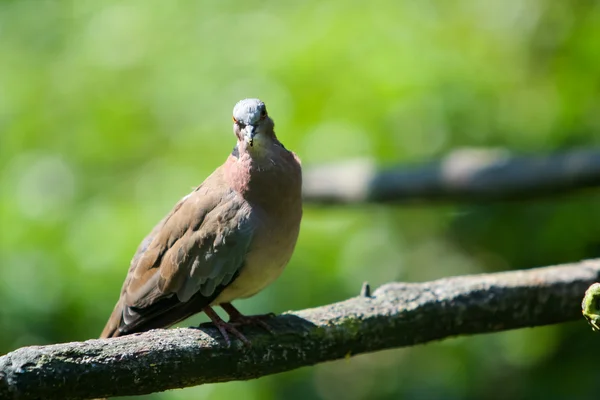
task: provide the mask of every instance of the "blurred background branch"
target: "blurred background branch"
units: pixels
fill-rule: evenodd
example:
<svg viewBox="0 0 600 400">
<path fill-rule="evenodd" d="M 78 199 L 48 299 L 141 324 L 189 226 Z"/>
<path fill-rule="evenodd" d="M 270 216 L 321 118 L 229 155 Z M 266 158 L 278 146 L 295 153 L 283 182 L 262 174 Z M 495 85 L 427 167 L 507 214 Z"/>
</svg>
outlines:
<svg viewBox="0 0 600 400">
<path fill-rule="evenodd" d="M 462 276 L 421 283 L 392 283 L 382 286 L 370 296 L 363 290 L 361 296 L 327 306 L 281 315 L 270 321 L 276 336 L 253 330 L 247 335 L 254 345 L 248 349 L 237 341 L 229 348 L 224 346 L 217 330 L 208 324 L 199 329 L 157 330 L 142 334 L 113 339 L 21 348 L 0 358 L 0 399 L 78 399 L 102 396 L 142 394 L 208 383 L 250 379 L 367 352 L 413 345 L 458 335 L 490 332 L 569 321 L 581 317 L 579 305 L 585 289 L 600 277 L 600 258 L 567 265 L 499 273 Z"/>
<path fill-rule="evenodd" d="M 462 149 L 453 151 L 439 161 L 418 165 L 402 165 L 392 168 L 378 170 L 374 162 L 367 160 L 356 160 L 310 168 L 305 172 L 304 197 L 307 202 L 328 204 L 347 203 L 423 201 L 486 201 L 529 198 L 568 193 L 591 187 L 600 187 L 600 148 L 574 150 L 543 156 L 516 156 L 505 150 L 481 149 Z"/>
</svg>

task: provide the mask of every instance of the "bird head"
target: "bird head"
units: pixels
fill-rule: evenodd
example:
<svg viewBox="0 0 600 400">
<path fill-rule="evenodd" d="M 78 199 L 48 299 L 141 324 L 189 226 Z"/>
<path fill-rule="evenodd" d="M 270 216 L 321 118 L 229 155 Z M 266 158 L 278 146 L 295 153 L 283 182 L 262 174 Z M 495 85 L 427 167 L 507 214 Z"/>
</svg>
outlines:
<svg viewBox="0 0 600 400">
<path fill-rule="evenodd" d="M 234 132 L 240 143 L 244 143 L 249 151 L 259 151 L 263 148 L 271 143 L 275 138 L 274 129 L 274 123 L 268 115 L 265 104 L 260 99 L 245 99 L 238 102 L 233 109 Z"/>
</svg>

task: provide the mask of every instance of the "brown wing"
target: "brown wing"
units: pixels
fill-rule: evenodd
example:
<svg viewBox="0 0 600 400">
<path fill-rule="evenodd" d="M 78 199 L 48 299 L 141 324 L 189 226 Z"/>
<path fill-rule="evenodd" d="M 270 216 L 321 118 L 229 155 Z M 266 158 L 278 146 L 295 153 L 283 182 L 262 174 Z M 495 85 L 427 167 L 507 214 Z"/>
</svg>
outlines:
<svg viewBox="0 0 600 400">
<path fill-rule="evenodd" d="M 173 210 L 162 220 L 142 242 L 134 256 L 121 292 L 121 296 L 103 332 L 101 337 L 118 336 L 172 325 L 200 311 L 214 300 L 227 285 L 233 281 L 243 266 L 245 257 L 252 240 L 254 225 L 250 208 L 237 193 L 229 189 L 221 189 L 211 186 L 209 178 L 203 185 L 177 203 Z"/>
</svg>

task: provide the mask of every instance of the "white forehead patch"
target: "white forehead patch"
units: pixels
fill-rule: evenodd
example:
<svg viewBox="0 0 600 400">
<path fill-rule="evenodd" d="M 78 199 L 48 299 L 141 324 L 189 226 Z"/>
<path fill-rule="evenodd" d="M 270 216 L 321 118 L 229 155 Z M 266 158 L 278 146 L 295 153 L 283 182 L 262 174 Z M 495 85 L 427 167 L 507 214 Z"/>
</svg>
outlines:
<svg viewBox="0 0 600 400">
<path fill-rule="evenodd" d="M 235 106 L 233 110 L 233 117 L 238 121 L 243 123 L 247 125 L 254 124 L 260 119 L 261 115 L 265 109 L 265 104 L 261 100 L 257 99 L 245 99 L 238 102 Z"/>
</svg>

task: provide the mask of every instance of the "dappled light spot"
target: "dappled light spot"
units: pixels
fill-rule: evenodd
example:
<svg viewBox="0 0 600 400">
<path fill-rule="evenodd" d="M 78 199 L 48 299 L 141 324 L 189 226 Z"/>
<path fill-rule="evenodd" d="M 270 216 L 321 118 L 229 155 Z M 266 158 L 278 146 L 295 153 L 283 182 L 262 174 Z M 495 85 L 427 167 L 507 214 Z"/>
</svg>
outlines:
<svg viewBox="0 0 600 400">
<path fill-rule="evenodd" d="M 322 162 L 326 160 L 330 161 L 360 157 L 369 157 L 374 153 L 373 143 L 367 131 L 349 123 L 332 121 L 324 121 L 304 134 L 301 148 L 297 151 L 303 155 L 304 163 Z M 360 112 L 360 110 L 356 110 L 353 112 Z"/>
<path fill-rule="evenodd" d="M 132 236 L 132 232 L 136 226 L 136 213 L 132 210 L 120 208 L 101 198 L 88 202 L 85 208 L 80 209 L 77 217 L 73 219 L 68 231 L 65 244 L 78 269 L 107 271 L 114 270 L 122 271 L 127 269 L 131 256 L 138 244 L 128 239 Z"/>
<path fill-rule="evenodd" d="M 47 252 L 41 251 L 11 252 L 4 257 L 0 258 L 0 290 L 6 302 L 12 304 L 16 303 L 21 304 L 21 312 L 28 314 L 50 314 L 65 301 L 63 290 L 66 282 L 56 272 L 59 266 L 53 255 Z"/>
<path fill-rule="evenodd" d="M 33 152 L 23 154 L 13 159 L 9 166 L 12 175 L 16 185 L 17 206 L 21 214 L 31 219 L 51 221 L 64 218 L 68 211 L 76 191 L 76 184 L 75 175 L 70 165 L 59 155 L 46 154 Z"/>
<path fill-rule="evenodd" d="M 119 3 L 105 8 L 100 12 L 94 14 L 87 27 L 84 49 L 92 63 L 107 68 L 116 69 L 133 66 L 143 60 L 148 46 L 147 38 L 151 27 L 147 12 L 143 7 L 137 7 L 123 3 Z"/>
<path fill-rule="evenodd" d="M 339 271 L 344 271 L 340 274 L 347 290 L 352 293 L 358 294 L 362 282 L 366 280 L 375 288 L 387 282 L 402 280 L 406 273 L 406 260 L 407 252 L 405 240 L 390 221 L 385 214 L 374 215 L 367 220 L 363 220 L 363 224 L 353 230 L 346 241 L 341 252 L 337 267 Z"/>
</svg>

